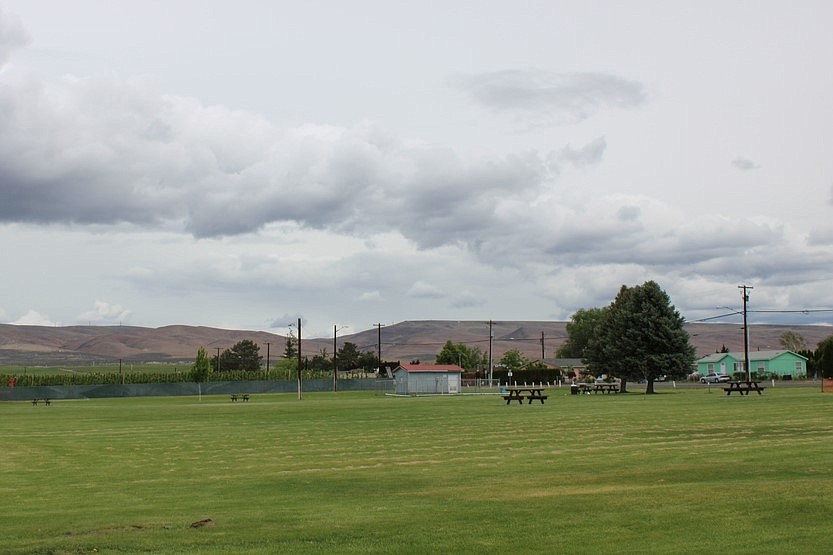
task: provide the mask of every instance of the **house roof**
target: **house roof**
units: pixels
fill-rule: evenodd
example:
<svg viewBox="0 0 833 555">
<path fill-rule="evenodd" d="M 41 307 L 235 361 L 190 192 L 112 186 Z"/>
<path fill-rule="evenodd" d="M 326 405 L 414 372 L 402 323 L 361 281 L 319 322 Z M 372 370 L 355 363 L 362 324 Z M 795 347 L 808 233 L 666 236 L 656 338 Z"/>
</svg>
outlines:
<svg viewBox="0 0 833 555">
<path fill-rule="evenodd" d="M 418 364 L 400 364 L 397 370 L 401 368 L 407 372 L 434 372 L 439 373 L 458 372 L 462 373 L 463 369 L 457 365 L 440 365 Z"/>
<path fill-rule="evenodd" d="M 803 356 L 788 350 L 765 350 L 763 351 L 750 351 L 749 355 L 750 361 L 772 360 L 785 354 L 789 354 L 807 360 L 807 358 Z M 745 357 L 743 352 L 729 352 L 727 353 L 714 353 L 700 358 L 697 362 L 707 363 L 712 362 L 718 362 L 726 357 L 730 357 L 738 361 L 743 361 Z"/>
</svg>

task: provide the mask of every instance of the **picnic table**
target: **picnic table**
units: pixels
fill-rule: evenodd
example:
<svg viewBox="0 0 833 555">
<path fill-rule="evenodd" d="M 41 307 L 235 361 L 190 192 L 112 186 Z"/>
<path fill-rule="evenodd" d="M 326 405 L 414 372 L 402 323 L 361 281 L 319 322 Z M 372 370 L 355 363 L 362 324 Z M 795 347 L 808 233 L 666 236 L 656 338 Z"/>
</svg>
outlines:
<svg viewBox="0 0 833 555">
<path fill-rule="evenodd" d="M 517 400 L 519 404 L 523 404 L 524 397 L 528 399 L 528 404 L 532 404 L 533 400 L 540 400 L 543 405 L 548 396 L 543 394 L 544 390 L 543 387 L 538 387 L 532 386 L 530 387 L 512 387 L 506 389 L 506 395 L 503 396 L 508 406 L 513 401 Z"/>
<path fill-rule="evenodd" d="M 762 393 L 765 387 L 760 387 L 759 382 L 751 381 L 733 381 L 725 383 L 728 386 L 723 388 L 727 395 L 731 395 L 732 392 L 736 392 L 742 395 L 748 395 L 752 391 L 756 391 L 760 396 Z"/>
<path fill-rule="evenodd" d="M 620 391 L 620 385 L 617 383 L 609 383 L 606 382 L 602 383 L 582 383 L 578 384 L 579 392 L 584 393 L 592 393 L 596 394 L 600 392 L 604 394 L 617 393 Z"/>
<path fill-rule="evenodd" d="M 243 402 L 248 402 L 249 398 L 249 394 L 230 394 L 230 397 L 232 402 L 236 402 L 239 397 Z"/>
</svg>

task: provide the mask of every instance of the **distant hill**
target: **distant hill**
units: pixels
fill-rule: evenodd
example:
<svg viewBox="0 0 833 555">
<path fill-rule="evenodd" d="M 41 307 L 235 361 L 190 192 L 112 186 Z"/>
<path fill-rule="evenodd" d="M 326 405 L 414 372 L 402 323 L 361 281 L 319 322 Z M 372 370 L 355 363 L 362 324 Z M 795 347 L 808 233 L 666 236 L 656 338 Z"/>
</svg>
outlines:
<svg viewBox="0 0 833 555">
<path fill-rule="evenodd" d="M 0 364 L 31 365 L 65 365 L 112 361 L 157 362 L 191 361 L 201 345 L 211 354 L 230 347 L 239 341 L 249 339 L 261 346 L 261 353 L 265 358 L 268 342 L 271 361 L 282 357 L 285 346 L 286 336 L 264 332 L 222 329 L 198 326 L 173 325 L 156 328 L 129 326 L 77 326 L 55 327 L 0 324 Z M 383 361 L 432 361 L 447 340 L 478 347 L 487 353 L 489 349 L 489 323 L 482 321 L 423 320 L 403 322 L 381 328 L 381 348 Z M 531 321 L 502 321 L 492 323 L 492 358 L 497 360 L 508 350 L 517 349 L 530 358 L 541 358 L 543 337 L 543 356 L 552 359 L 555 350 L 566 338 L 565 322 Z M 734 324 L 699 324 L 686 325 L 699 356 L 717 352 L 724 346 L 734 351 L 743 351 L 742 326 Z M 750 325 L 750 350 L 780 349 L 779 337 L 786 330 L 792 331 L 804 337 L 810 349 L 815 349 L 819 341 L 833 334 L 833 326 Z M 338 335 L 339 348 L 346 340 L 355 343 L 361 351 L 377 352 L 380 331 L 374 328 L 360 333 Z M 331 338 L 302 338 L 303 354 L 311 356 L 324 350 L 331 356 L 333 343 Z"/>
</svg>

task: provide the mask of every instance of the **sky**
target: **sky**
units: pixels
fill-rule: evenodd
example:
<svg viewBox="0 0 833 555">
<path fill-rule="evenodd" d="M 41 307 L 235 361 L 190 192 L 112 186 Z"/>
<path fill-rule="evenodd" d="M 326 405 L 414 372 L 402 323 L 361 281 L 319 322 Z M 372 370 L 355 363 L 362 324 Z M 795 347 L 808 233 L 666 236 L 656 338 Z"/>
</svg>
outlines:
<svg viewBox="0 0 833 555">
<path fill-rule="evenodd" d="M 739 285 L 749 285 L 750 322 L 829 324 L 833 319 L 833 182 L 833 3 L 826 1 L 478 1 L 404 2 L 387 0 L 223 1 L 0 0 L 0 322 L 45 325 L 198 325 L 285 333 L 301 317 L 305 335 L 327 336 L 336 325 L 347 334 L 407 320 L 567 320 L 577 309 L 607 306 L 621 288 L 655 280 L 688 322 L 736 312 L 742 303 Z M 737 322 L 737 315 L 712 321 Z"/>
</svg>

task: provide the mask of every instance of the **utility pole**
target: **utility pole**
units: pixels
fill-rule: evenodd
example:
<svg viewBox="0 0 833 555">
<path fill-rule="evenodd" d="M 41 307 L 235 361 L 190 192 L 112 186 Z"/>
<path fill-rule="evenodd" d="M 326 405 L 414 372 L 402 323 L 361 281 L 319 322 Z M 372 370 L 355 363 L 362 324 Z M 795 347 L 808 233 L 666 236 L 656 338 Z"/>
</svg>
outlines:
<svg viewBox="0 0 833 555">
<path fill-rule="evenodd" d="M 298 342 L 297 365 L 297 390 L 298 400 L 302 400 L 302 369 L 301 365 L 302 361 L 301 348 L 301 318 L 299 317 L 297 321 L 298 335 Z"/>
<path fill-rule="evenodd" d="M 220 349 L 218 346 L 217 351 L 217 365 L 216 372 L 219 373 L 220 369 Z"/>
<path fill-rule="evenodd" d="M 343 326 L 339 329 L 334 323 L 333 330 L 334 330 L 333 335 L 333 392 L 337 391 L 337 374 L 338 370 L 337 359 L 337 332 L 341 329 L 349 326 Z"/>
<path fill-rule="evenodd" d="M 270 343 L 268 342 L 266 343 L 267 347 L 266 368 L 266 378 L 268 379 L 269 372 L 270 354 Z"/>
<path fill-rule="evenodd" d="M 378 371 L 380 375 L 382 370 L 381 366 L 382 362 L 381 355 L 381 327 L 383 327 L 382 323 L 378 323 L 373 325 L 377 327 L 377 353 Z"/>
<path fill-rule="evenodd" d="M 489 367 L 488 372 L 489 386 L 490 388 L 492 384 L 493 374 L 493 370 L 492 347 L 493 333 L 492 331 L 493 321 L 489 319 L 488 323 L 489 327 Z"/>
<path fill-rule="evenodd" d="M 541 340 L 540 338 L 541 347 L 541 360 L 544 361 L 545 357 L 545 348 L 544 337 L 544 333 L 542 330 L 541 335 Z"/>
<path fill-rule="evenodd" d="M 745 285 L 739 285 L 738 288 L 742 290 L 743 310 L 742 308 L 744 339 L 744 366 L 746 374 L 746 381 L 752 381 L 749 363 L 749 335 L 747 319 L 747 303 L 749 299 L 749 290 L 753 289 L 753 287 Z"/>
</svg>

